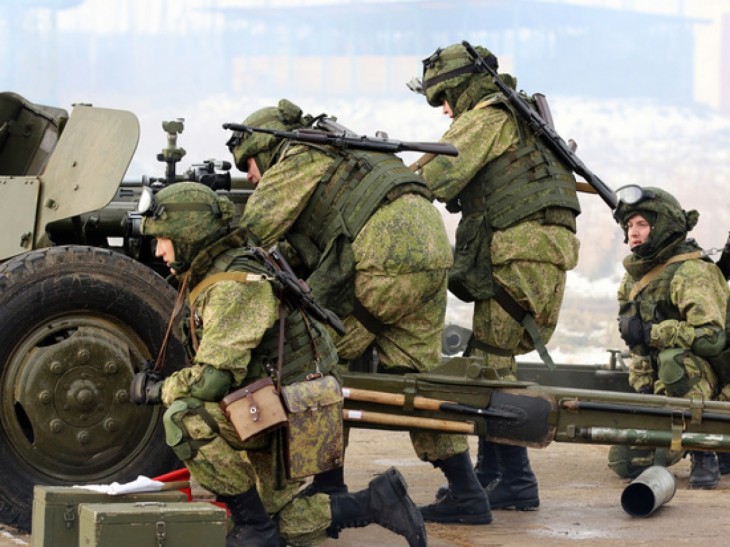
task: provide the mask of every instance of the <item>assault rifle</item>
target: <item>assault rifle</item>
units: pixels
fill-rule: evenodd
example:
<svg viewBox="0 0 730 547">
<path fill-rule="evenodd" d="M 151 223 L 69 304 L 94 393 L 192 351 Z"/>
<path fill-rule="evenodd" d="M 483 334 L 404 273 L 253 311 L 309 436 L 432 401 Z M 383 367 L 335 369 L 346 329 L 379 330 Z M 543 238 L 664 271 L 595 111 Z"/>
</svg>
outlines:
<svg viewBox="0 0 730 547">
<path fill-rule="evenodd" d="M 312 128 L 305 128 L 288 131 L 269 129 L 234 123 L 224 123 L 222 127 L 239 133 L 239 140 L 244 133 L 251 134 L 255 132 L 265 133 L 281 138 L 303 142 L 335 146 L 339 148 L 351 148 L 370 151 L 395 153 L 400 152 L 422 152 L 440 155 L 457 156 L 459 151 L 452 144 L 433 142 L 408 142 L 389 139 L 386 133 L 378 132 L 375 137 L 363 136 L 358 135 L 338 124 L 329 118 L 319 118 Z M 229 141 L 229 145 L 235 145 L 236 135 Z"/>
<path fill-rule="evenodd" d="M 576 173 L 583 177 L 611 209 L 615 209 L 619 203 L 615 194 L 599 177 L 589 170 L 553 128 L 534 110 L 529 105 L 520 95 L 501 80 L 496 70 L 489 65 L 473 47 L 469 42 L 463 41 L 462 43 L 478 70 L 488 74 L 492 77 L 495 84 L 521 116 L 527 121 L 539 138 L 558 156 L 559 160 Z"/>
<path fill-rule="evenodd" d="M 298 277 L 282 254 L 275 247 L 266 252 L 260 248 L 254 248 L 254 252 L 273 268 L 277 280 L 285 294 L 291 298 L 295 303 L 303 308 L 321 322 L 329 325 L 340 335 L 346 334 L 346 328 L 338 316 L 330 310 L 321 306 L 314 298 L 309 287 L 306 282 Z"/>
</svg>

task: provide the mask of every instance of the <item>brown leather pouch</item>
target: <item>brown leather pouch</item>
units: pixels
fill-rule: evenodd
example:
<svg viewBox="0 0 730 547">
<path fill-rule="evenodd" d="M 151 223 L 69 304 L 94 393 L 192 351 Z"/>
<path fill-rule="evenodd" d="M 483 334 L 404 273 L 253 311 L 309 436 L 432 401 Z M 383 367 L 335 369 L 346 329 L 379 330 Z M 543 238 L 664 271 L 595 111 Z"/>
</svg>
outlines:
<svg viewBox="0 0 730 547">
<path fill-rule="evenodd" d="M 243 441 L 248 440 L 287 424 L 287 415 L 271 378 L 264 378 L 241 388 L 229 394 L 220 401 L 220 407 L 224 411 Z"/>
</svg>

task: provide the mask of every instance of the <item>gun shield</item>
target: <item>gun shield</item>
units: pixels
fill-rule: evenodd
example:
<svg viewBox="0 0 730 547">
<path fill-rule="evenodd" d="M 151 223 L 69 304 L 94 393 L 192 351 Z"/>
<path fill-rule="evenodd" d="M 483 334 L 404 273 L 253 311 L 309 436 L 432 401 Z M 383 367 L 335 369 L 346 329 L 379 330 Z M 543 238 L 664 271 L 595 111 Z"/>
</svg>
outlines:
<svg viewBox="0 0 730 547">
<path fill-rule="evenodd" d="M 646 517 L 663 505 L 671 500 L 676 491 L 676 481 L 674 476 L 665 466 L 650 466 L 624 489 L 621 496 L 621 505 L 625 512 L 631 516 Z"/>
</svg>

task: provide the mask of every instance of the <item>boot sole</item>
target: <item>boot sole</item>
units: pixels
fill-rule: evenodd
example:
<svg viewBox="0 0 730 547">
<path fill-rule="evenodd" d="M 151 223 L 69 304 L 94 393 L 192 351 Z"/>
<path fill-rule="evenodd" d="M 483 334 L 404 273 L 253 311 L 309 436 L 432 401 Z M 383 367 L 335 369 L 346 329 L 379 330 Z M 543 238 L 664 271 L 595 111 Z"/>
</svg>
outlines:
<svg viewBox="0 0 730 547">
<path fill-rule="evenodd" d="M 491 513 L 483 513 L 485 514 L 473 515 L 449 516 L 431 518 L 424 516 L 424 521 L 433 523 L 446 524 L 484 525 L 492 522 L 493 518 Z"/>
<path fill-rule="evenodd" d="M 527 511 L 537 511 L 539 508 L 539 502 L 532 504 L 533 503 L 519 504 L 509 504 L 497 506 L 491 505 L 491 510 L 504 510 Z"/>
</svg>

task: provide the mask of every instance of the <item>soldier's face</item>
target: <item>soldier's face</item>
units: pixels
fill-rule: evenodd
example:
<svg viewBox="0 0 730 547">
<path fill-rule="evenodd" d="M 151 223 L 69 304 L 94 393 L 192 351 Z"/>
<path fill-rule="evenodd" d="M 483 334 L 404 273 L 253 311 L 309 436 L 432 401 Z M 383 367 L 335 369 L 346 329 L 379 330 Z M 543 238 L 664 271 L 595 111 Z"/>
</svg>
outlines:
<svg viewBox="0 0 730 547">
<path fill-rule="evenodd" d="M 257 164 L 253 157 L 247 157 L 247 178 L 255 187 L 261 179 L 261 174 Z"/>
<path fill-rule="evenodd" d="M 641 215 L 637 214 L 630 218 L 627 223 L 627 229 L 628 243 L 631 249 L 646 242 L 649 236 L 651 229 L 649 222 Z"/>
<path fill-rule="evenodd" d="M 453 119 L 454 117 L 453 111 L 451 106 L 445 98 L 443 102 L 442 108 L 443 114 L 448 116 L 449 118 Z"/>
<path fill-rule="evenodd" d="M 172 268 L 170 266 L 175 260 L 175 254 L 174 247 L 171 240 L 169 238 L 161 237 L 156 237 L 156 243 L 155 256 L 162 258 L 170 270 L 172 274 L 178 273 Z"/>
</svg>

